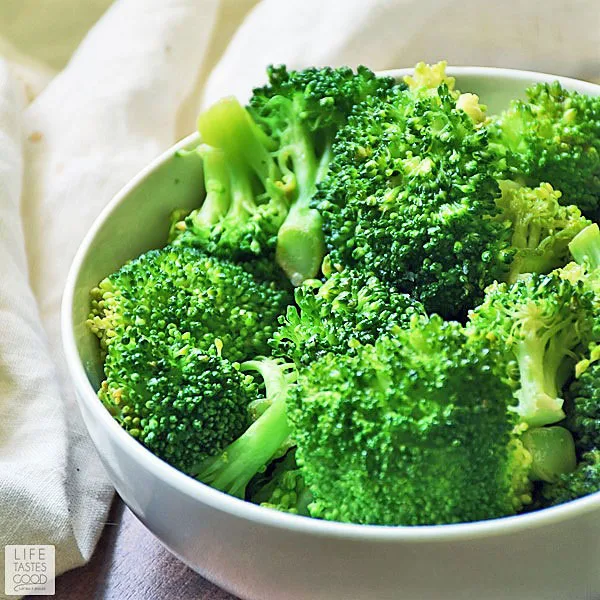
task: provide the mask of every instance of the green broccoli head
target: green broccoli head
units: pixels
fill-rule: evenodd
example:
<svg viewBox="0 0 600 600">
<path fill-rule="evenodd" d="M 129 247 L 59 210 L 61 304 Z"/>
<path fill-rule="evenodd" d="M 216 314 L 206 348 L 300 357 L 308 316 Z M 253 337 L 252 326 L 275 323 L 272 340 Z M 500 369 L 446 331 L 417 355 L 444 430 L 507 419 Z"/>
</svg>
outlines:
<svg viewBox="0 0 600 600">
<path fill-rule="evenodd" d="M 297 446 L 297 460 L 314 499 L 309 508 L 312 516 L 335 520 L 367 524 L 414 525 L 464 522 L 513 514 L 531 500 L 528 475 L 531 465 L 531 456 L 521 443 L 515 430 L 517 416 L 508 409 L 513 403 L 512 390 L 496 372 L 497 358 L 493 350 L 470 344 L 460 324 L 435 317 L 428 321 L 416 316 L 410 328 L 398 331 L 395 337 L 382 337 L 373 345 L 362 346 L 352 355 L 327 354 L 299 373 L 298 386 L 291 392 L 289 414 Z"/>
<path fill-rule="evenodd" d="M 259 387 L 252 378 L 239 370 L 239 365 L 219 356 L 216 349 L 201 350 L 189 347 L 190 339 L 173 327 L 168 327 L 163 340 L 154 342 L 146 341 L 144 329 L 134 326 L 129 329 L 127 340 L 111 344 L 105 363 L 105 378 L 99 392 L 99 397 L 115 419 L 126 431 L 156 455 L 183 472 L 191 474 L 195 465 L 204 458 L 215 454 L 244 431 L 249 425 L 248 405 L 258 397 Z"/>
<path fill-rule="evenodd" d="M 195 150 L 202 157 L 205 194 L 201 207 L 183 215 L 178 210 L 173 214 L 169 240 L 175 245 L 192 246 L 226 259 L 245 260 L 271 256 L 274 251 L 278 231 L 288 212 L 288 203 L 284 193 L 279 171 L 274 163 L 262 176 L 257 173 L 257 167 L 231 149 L 229 145 L 243 143 L 237 136 L 236 129 L 248 128 L 254 136 L 255 127 L 242 107 L 234 100 L 223 101 L 224 106 L 213 107 L 212 112 L 206 118 L 214 121 L 217 117 L 228 121 L 228 125 L 233 131 L 223 144 L 223 148 L 202 144 Z M 266 146 L 261 146 L 265 154 L 265 160 L 272 161 Z M 256 145 L 261 144 L 261 139 L 256 141 Z"/>
<path fill-rule="evenodd" d="M 597 220 L 600 216 L 600 97 L 588 96 L 564 89 L 558 82 L 548 84 L 538 84 L 526 90 L 527 100 L 513 100 L 509 109 L 488 124 L 492 139 L 504 156 L 500 166 L 501 176 L 510 179 L 519 179 L 528 185 L 536 185 L 542 181 L 549 182 L 553 187 L 562 191 L 561 203 L 577 205 L 587 217 Z"/>
<path fill-rule="evenodd" d="M 324 249 L 320 214 L 308 205 L 328 168 L 333 138 L 338 128 L 344 124 L 352 107 L 368 95 L 381 93 L 393 85 L 392 78 L 379 78 L 362 66 L 355 72 L 348 68 L 313 68 L 291 72 L 282 66 L 268 68 L 269 83 L 265 87 L 255 89 L 248 108 L 244 109 L 234 98 L 224 98 L 199 116 L 198 125 L 204 144 L 199 149 L 203 159 L 206 196 L 203 206 L 176 222 L 171 230 L 173 243 L 193 245 L 221 256 L 244 259 L 276 253 L 277 260 L 294 285 L 316 275 L 321 265 Z"/>
<path fill-rule="evenodd" d="M 397 91 L 382 98 L 371 98 L 359 105 L 337 136 L 329 174 L 321 186 L 314 203 L 322 213 L 326 241 L 334 262 L 375 273 L 401 291 L 409 293 L 424 304 L 427 310 L 448 317 L 462 316 L 482 297 L 484 286 L 505 276 L 512 257 L 509 224 L 496 218 L 500 211 L 494 202 L 500 190 L 493 174 L 496 153 L 489 148 L 486 130 L 476 125 L 465 111 L 457 107 L 455 97 L 444 82 L 434 94 Z"/>
<path fill-rule="evenodd" d="M 546 182 L 533 189 L 509 181 L 500 181 L 502 193 L 496 202 L 502 213 L 497 218 L 511 222 L 511 243 L 515 253 L 506 281 L 513 283 L 522 273 L 545 273 L 565 265 L 570 261 L 569 243 L 585 228 L 590 225 L 590 221 L 581 215 L 581 211 L 575 206 L 563 206 L 559 203 L 562 193 Z"/>
<path fill-rule="evenodd" d="M 128 340 L 133 325 L 151 342 L 163 338 L 168 327 L 175 327 L 189 338 L 189 347 L 207 350 L 217 342 L 222 348 L 222 356 L 235 363 L 269 351 L 268 342 L 277 327 L 277 318 L 292 300 L 288 291 L 279 288 L 275 283 L 256 277 L 241 266 L 204 254 L 196 249 L 181 246 L 149 251 L 105 279 L 92 292 L 92 311 L 89 322 L 92 331 L 99 337 L 103 348 L 118 357 L 120 344 Z"/>
<path fill-rule="evenodd" d="M 193 470 L 194 475 L 204 483 L 231 495 L 244 498 L 248 484 L 272 461 L 284 455 L 293 444 L 290 439 L 291 430 L 287 418 L 287 395 L 296 378 L 296 366 L 277 359 L 263 357 L 242 363 L 241 369 L 245 371 L 257 372 L 264 382 L 266 392 L 265 397 L 254 402 L 249 409 L 253 419 L 252 424 L 239 436 L 217 454 L 198 463 Z"/>
<path fill-rule="evenodd" d="M 539 426 L 558 422 L 565 417 L 561 390 L 569 376 L 570 369 L 587 344 L 595 340 L 600 333 L 598 328 L 593 294 L 582 280 L 576 281 L 569 279 L 569 268 L 564 272 L 559 270 L 547 275 L 531 274 L 520 279 L 511 285 L 494 283 L 487 290 L 483 303 L 470 313 L 470 331 L 481 339 L 486 339 L 512 353 L 512 361 L 507 362 L 507 376 L 514 381 L 518 403 L 516 410 L 529 425 Z"/>
<path fill-rule="evenodd" d="M 360 67 L 355 73 L 349 67 L 333 68 L 311 68 L 299 71 L 289 71 L 283 66 L 268 68 L 269 84 L 254 91 L 249 108 L 250 114 L 277 146 L 275 154 L 278 165 L 286 180 L 291 204 L 289 212 L 278 233 L 276 256 L 278 262 L 294 284 L 298 285 L 307 278 L 316 277 L 325 251 L 320 213 L 309 205 L 319 184 L 327 172 L 331 158 L 331 146 L 337 130 L 344 125 L 352 108 L 369 96 L 384 94 L 394 83 L 391 78 L 377 78 L 368 68 Z"/>
<path fill-rule="evenodd" d="M 207 256 L 192 248 L 168 247 L 147 252 L 105 279 L 92 292 L 92 312 L 87 324 L 100 339 L 105 356 L 104 367 L 105 379 L 99 393 L 100 398 L 119 423 L 133 436 L 166 461 L 188 474 L 201 459 L 217 452 L 243 432 L 249 424 L 248 406 L 259 394 L 252 377 L 240 371 L 238 362 L 268 350 L 268 340 L 273 335 L 278 317 L 291 299 L 286 292 L 267 282 L 258 280 L 240 266 Z"/>
<path fill-rule="evenodd" d="M 368 275 L 352 269 L 346 269 L 341 272 L 333 271 L 324 281 L 310 280 L 295 290 L 296 306 L 288 306 L 286 316 L 280 318 L 281 324 L 274 337 L 276 350 L 290 357 L 299 365 L 307 365 L 328 352 L 351 353 L 361 344 L 375 343 L 379 336 L 391 333 L 400 327 L 409 323 L 412 315 L 425 313 L 423 307 L 407 295 L 396 292 L 373 275 Z"/>
</svg>

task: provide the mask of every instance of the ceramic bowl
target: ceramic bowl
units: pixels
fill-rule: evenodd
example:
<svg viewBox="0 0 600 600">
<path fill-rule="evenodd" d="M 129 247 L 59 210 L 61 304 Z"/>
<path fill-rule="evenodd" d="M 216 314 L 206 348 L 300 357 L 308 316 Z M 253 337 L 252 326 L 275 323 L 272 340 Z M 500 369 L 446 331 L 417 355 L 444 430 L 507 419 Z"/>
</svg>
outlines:
<svg viewBox="0 0 600 600">
<path fill-rule="evenodd" d="M 107 206 L 84 239 L 71 268 L 64 296 L 62 328 L 69 370 L 77 388 L 79 406 L 90 435 L 116 489 L 134 514 L 168 549 L 204 577 L 245 600 L 507 600 L 590 600 L 600 597 L 600 493 L 557 507 L 525 515 L 466 524 L 417 527 L 367 526 L 327 522 L 276 512 L 230 497 L 187 476 L 158 459 L 121 429 L 98 400 L 96 391 L 102 378 L 98 342 L 84 325 L 89 312 L 89 290 L 104 277 L 144 251 L 164 245 L 172 209 L 197 207 L 203 199 L 201 172 L 190 172 L 179 150 L 195 147 L 201 140 L 195 133 L 163 154 L 131 181 Z M 531 83 L 560 80 L 565 87 L 591 95 L 600 95 L 600 86 L 539 73 L 487 68 L 465 67 L 448 69 L 461 90 L 477 93 L 493 112 L 503 109 L 511 98 L 520 97 Z M 386 71 L 399 79 L 410 70 Z"/>
</svg>

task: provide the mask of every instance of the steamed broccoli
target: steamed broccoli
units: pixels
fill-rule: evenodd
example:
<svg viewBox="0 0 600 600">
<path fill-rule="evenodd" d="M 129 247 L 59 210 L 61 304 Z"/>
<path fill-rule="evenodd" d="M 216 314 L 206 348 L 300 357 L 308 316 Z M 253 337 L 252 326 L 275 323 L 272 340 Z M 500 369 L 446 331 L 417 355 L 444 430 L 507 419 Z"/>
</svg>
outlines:
<svg viewBox="0 0 600 600">
<path fill-rule="evenodd" d="M 469 327 L 473 334 L 509 349 L 512 353 L 515 366 L 507 364 L 507 372 L 518 389 L 515 393 L 518 400 L 517 412 L 528 424 L 537 426 L 555 423 L 565 418 L 561 390 L 569 375 L 569 370 L 577 360 L 586 345 L 593 342 L 598 333 L 595 328 L 596 312 L 594 305 L 594 295 L 586 287 L 583 281 L 574 282 L 562 276 L 561 270 L 547 275 L 528 275 L 511 285 L 504 283 L 494 283 L 487 290 L 484 302 L 469 314 Z"/>
<path fill-rule="evenodd" d="M 277 246 L 277 261 L 295 285 L 318 274 L 324 252 L 324 245 L 320 213 L 309 206 L 318 184 L 326 174 L 332 157 L 332 143 L 337 130 L 345 123 L 352 108 L 367 97 L 385 93 L 394 83 L 391 78 L 378 78 L 366 67 L 359 67 L 355 74 L 350 68 L 311 68 L 300 71 L 289 71 L 283 66 L 268 68 L 269 82 L 267 86 L 255 89 L 249 105 L 250 114 L 277 145 L 277 160 L 282 171 L 289 177 L 291 190 L 291 208 L 278 233 Z"/>
<path fill-rule="evenodd" d="M 253 477 L 281 452 L 282 447 L 286 450 L 289 446 L 290 427 L 286 416 L 288 391 L 295 380 L 296 374 L 294 365 L 269 358 L 261 358 L 241 364 L 243 369 L 255 371 L 263 378 L 266 390 L 266 405 L 262 406 L 254 421 L 243 433 L 215 455 L 200 462 L 193 468 L 193 474 L 203 482 L 229 494 L 243 498 L 246 492 L 246 487 Z"/>
<path fill-rule="evenodd" d="M 556 268 L 566 265 L 570 259 L 569 244 L 577 234 L 590 225 L 590 221 L 582 216 L 578 208 L 574 206 L 562 206 L 558 203 L 562 195 L 560 191 L 554 190 L 550 184 L 542 183 L 535 190 L 510 181 L 500 181 L 502 195 L 495 201 L 501 212 L 498 219 L 511 221 L 511 243 L 515 253 L 508 275 L 504 278 L 512 284 L 522 273 L 546 273 Z"/>
<path fill-rule="evenodd" d="M 577 364 L 575 368 L 575 378 L 568 389 L 566 396 L 567 425 L 574 435 L 579 461 L 575 470 L 562 476 L 556 481 L 546 484 L 542 489 L 542 506 L 555 505 L 579 498 L 595 492 L 600 492 L 600 344 L 592 344 L 589 350 Z M 600 232 L 597 225 L 593 225 L 579 235 L 571 246 L 575 258 L 591 271 L 582 276 L 589 277 L 600 273 Z M 600 329 L 600 322 L 597 317 L 600 306 L 600 287 L 592 290 L 596 295 L 596 327 Z M 588 281 L 583 279 L 584 285 Z"/>
<path fill-rule="evenodd" d="M 274 145 L 253 121 L 245 109 L 233 98 L 226 98 L 200 115 L 198 124 L 204 143 L 196 150 L 202 155 L 206 196 L 202 206 L 171 227 L 173 244 L 193 245 L 216 255 L 231 259 L 250 259 L 254 257 L 266 256 L 273 251 L 278 231 L 287 213 L 288 203 L 282 174 L 271 153 L 274 149 Z"/>
<path fill-rule="evenodd" d="M 223 99 L 199 116 L 198 127 L 206 146 L 200 147 L 204 162 L 206 197 L 204 205 L 174 226 L 175 242 L 200 246 L 220 255 L 241 257 L 264 256 L 276 249 L 277 261 L 295 285 L 317 274 L 323 257 L 324 248 L 320 214 L 308 206 L 319 182 L 327 171 L 331 157 L 331 147 L 336 130 L 344 124 L 352 107 L 370 94 L 378 94 L 393 86 L 391 78 L 378 78 L 366 68 L 360 66 L 355 74 L 350 68 L 314 68 L 289 72 L 284 66 L 268 68 L 269 84 L 254 90 L 248 109 L 244 109 L 234 98 Z"/>
<path fill-rule="evenodd" d="M 500 517 L 565 502 L 600 489 L 600 228 L 590 220 L 600 216 L 600 101 L 563 90 L 559 84 L 535 86 L 498 117 L 490 117 L 476 95 L 458 91 L 443 62 L 432 66 L 420 63 L 401 85 L 363 68 L 311 68 L 299 71 L 270 66 L 267 85 L 254 90 L 247 108 L 231 97 L 216 103 L 197 120 L 203 142 L 193 151 L 179 151 L 199 187 L 204 179 L 205 202 L 194 211 L 174 211 L 167 248 L 149 251 L 104 279 L 93 291 L 88 327 L 99 337 L 105 377 L 98 394 L 107 409 L 129 434 L 175 468 L 217 489 L 268 508 L 317 518 L 367 524 L 408 525 L 455 523 Z"/>
<path fill-rule="evenodd" d="M 465 111 L 457 107 L 456 95 L 445 80 L 433 94 L 428 87 L 414 86 L 412 91 L 397 90 L 382 97 L 371 98 L 356 107 L 346 126 L 339 131 L 333 149 L 334 156 L 329 173 L 315 199 L 315 206 L 321 211 L 327 244 L 334 262 L 376 274 L 402 292 L 410 293 L 429 310 L 450 318 L 463 315 L 479 300 L 486 285 L 505 276 L 512 258 L 509 224 L 495 218 L 501 212 L 494 202 L 500 190 L 493 176 L 496 153 L 489 148 L 485 129 L 476 125 Z"/>
<path fill-rule="evenodd" d="M 547 182 L 562 192 L 561 203 L 577 205 L 586 216 L 593 219 L 600 219 L 600 97 L 593 97 L 566 90 L 558 82 L 534 85 L 526 91 L 527 99 L 512 101 L 510 108 L 488 123 L 492 140 L 503 156 L 500 166 L 501 176 L 508 179 L 516 179 L 528 185 L 536 185 L 540 182 Z"/>
<path fill-rule="evenodd" d="M 242 433 L 250 423 L 248 405 L 259 396 L 259 385 L 239 368 L 238 362 L 268 351 L 268 341 L 275 329 L 278 316 L 290 300 L 287 293 L 264 281 L 258 281 L 241 267 L 213 257 L 207 257 L 195 249 L 167 247 L 163 250 L 153 250 L 132 261 L 104 280 L 92 292 L 92 310 L 88 325 L 99 338 L 105 354 L 104 365 L 105 379 L 99 393 L 100 398 L 119 423 L 134 437 L 167 462 L 188 473 L 202 458 L 215 453 Z"/>
<path fill-rule="evenodd" d="M 285 316 L 280 318 L 281 325 L 274 336 L 276 349 L 291 358 L 299 365 L 308 365 L 318 357 L 330 351 L 341 353 L 351 353 L 359 344 L 374 343 L 380 335 L 388 334 L 408 323 L 414 314 L 424 314 L 423 306 L 406 295 L 398 293 L 372 275 L 366 275 L 351 268 L 340 272 L 329 273 L 325 281 L 309 280 L 295 291 L 296 306 L 289 306 Z"/>
<path fill-rule="evenodd" d="M 470 344 L 461 325 L 434 317 L 428 321 L 415 317 L 409 330 L 399 330 L 396 337 L 382 337 L 375 344 L 359 347 L 354 355 L 327 354 L 300 372 L 298 386 L 291 391 L 289 414 L 298 446 L 296 457 L 314 499 L 309 506 L 311 515 L 322 518 L 359 523 L 416 525 L 461 522 L 514 514 L 531 501 L 528 473 L 533 459 L 518 438 L 516 413 L 507 410 L 513 402 L 512 391 L 497 373 L 495 352 Z"/>
</svg>

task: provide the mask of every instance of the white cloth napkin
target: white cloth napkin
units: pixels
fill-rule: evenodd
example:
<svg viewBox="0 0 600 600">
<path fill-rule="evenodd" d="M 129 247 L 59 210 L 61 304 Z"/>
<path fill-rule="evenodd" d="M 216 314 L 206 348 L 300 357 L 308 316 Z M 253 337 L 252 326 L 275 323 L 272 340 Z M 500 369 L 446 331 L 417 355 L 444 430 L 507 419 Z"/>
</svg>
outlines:
<svg viewBox="0 0 600 600">
<path fill-rule="evenodd" d="M 57 574 L 88 561 L 102 527 L 113 491 L 82 426 L 63 363 L 59 332 L 59 305 L 67 269 L 83 235 L 111 196 L 153 157 L 192 130 L 198 109 L 223 95 L 234 94 L 245 100 L 252 88 L 263 81 L 266 64 L 284 62 L 295 68 L 315 64 L 365 64 L 375 69 L 409 66 L 420 60 L 448 59 L 450 63 L 506 66 L 600 79 L 600 10 L 597 0 L 551 0 L 525 3 L 510 0 L 500 5 L 468 0 L 162 0 L 118 0 L 86 37 L 70 62 L 28 106 L 22 89 L 0 60 L 0 558 L 5 544 L 56 544 Z M 10 57 L 21 65 L 17 73 L 29 83 L 29 96 L 37 94 L 50 76 L 20 59 L 27 49 L 21 46 Z M 62 10 L 70 2 L 73 10 L 84 10 L 85 1 L 61 0 Z M 0 598 L 4 571 L 0 562 Z"/>
</svg>

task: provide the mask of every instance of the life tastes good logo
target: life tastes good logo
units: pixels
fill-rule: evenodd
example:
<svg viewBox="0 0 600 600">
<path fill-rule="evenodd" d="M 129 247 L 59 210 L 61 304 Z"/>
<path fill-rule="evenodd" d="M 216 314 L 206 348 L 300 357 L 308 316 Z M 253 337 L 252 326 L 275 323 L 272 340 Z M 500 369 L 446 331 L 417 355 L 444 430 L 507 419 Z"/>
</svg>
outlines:
<svg viewBox="0 0 600 600">
<path fill-rule="evenodd" d="M 55 545 L 6 545 L 5 550 L 5 595 L 55 595 Z"/>
</svg>

